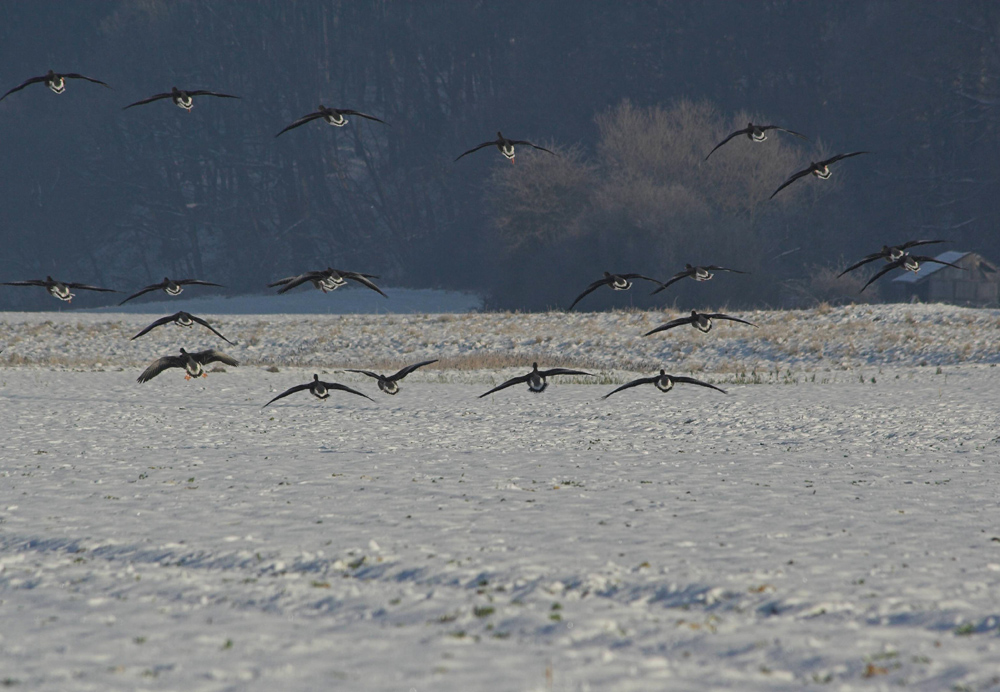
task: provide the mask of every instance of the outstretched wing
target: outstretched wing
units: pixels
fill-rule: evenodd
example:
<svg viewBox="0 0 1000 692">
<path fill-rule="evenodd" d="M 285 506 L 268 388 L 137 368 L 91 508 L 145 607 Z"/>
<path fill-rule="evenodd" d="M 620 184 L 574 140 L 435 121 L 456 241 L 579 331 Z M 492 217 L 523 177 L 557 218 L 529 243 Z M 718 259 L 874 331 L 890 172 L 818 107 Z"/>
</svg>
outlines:
<svg viewBox="0 0 1000 692">
<path fill-rule="evenodd" d="M 456 162 L 463 157 L 469 154 L 484 148 L 492 145 L 496 145 L 497 141 L 489 141 L 481 144 L 465 152 L 455 159 L 455 163 Z"/>
<path fill-rule="evenodd" d="M 554 155 L 559 156 L 556 153 L 548 149 L 534 144 L 526 140 L 512 140 L 510 144 L 517 145 L 524 145 L 533 147 L 534 149 L 541 150 Z"/>
<path fill-rule="evenodd" d="M 627 383 L 617 388 L 611 392 L 600 398 L 605 399 L 616 393 L 626 389 L 638 386 L 644 384 L 654 383 L 660 376 L 653 376 L 638 379 Z"/>
<path fill-rule="evenodd" d="M 149 325 L 130 339 L 130 340 L 134 340 L 144 335 L 156 327 L 166 324 L 175 320 L 180 313 L 175 313 L 174 315 L 170 315 L 159 319 Z"/>
<path fill-rule="evenodd" d="M 770 125 L 761 127 L 761 130 L 767 131 L 768 130 L 776 130 L 788 133 L 803 139 L 809 142 L 809 138 L 802 134 L 779 126 Z"/>
<path fill-rule="evenodd" d="M 653 291 L 650 295 L 654 295 L 662 291 L 674 283 L 686 277 L 693 275 L 696 269 L 692 268 L 692 269 L 679 272 L 672 277 L 666 282 L 662 283 L 660 287 Z"/>
<path fill-rule="evenodd" d="M 730 141 L 734 138 L 740 135 L 748 134 L 750 130 L 749 128 L 743 128 L 745 129 L 738 130 L 732 133 L 723 140 L 713 148 L 705 158 L 705 161 L 718 149 Z"/>
<path fill-rule="evenodd" d="M 924 256 L 912 256 L 911 254 L 911 258 L 919 262 L 926 263 L 935 263 L 952 267 L 959 269 L 964 271 L 966 268 L 947 262 L 933 258 Z"/>
<path fill-rule="evenodd" d="M 595 376 L 592 374 L 587 372 L 561 368 L 548 369 L 550 370 L 540 371 L 538 373 L 541 377 L 545 378 L 557 375 L 576 375 Z"/>
<path fill-rule="evenodd" d="M 0 102 L 5 98 L 11 94 L 21 90 L 25 88 L 25 87 L 34 83 L 44 82 L 48 77 L 46 74 L 45 76 L 35 77 L 28 80 L 24 82 L 20 85 L 13 88 L 0 97 Z"/>
<path fill-rule="evenodd" d="M 829 165 L 838 161 L 858 155 L 870 153 L 869 151 L 864 151 L 851 152 L 853 153 L 839 154 L 834 156 L 820 163 L 820 165 Z"/>
<path fill-rule="evenodd" d="M 78 73 L 68 73 L 61 76 L 65 78 L 82 79 L 90 82 L 99 84 L 104 86 L 110 89 L 110 86 L 104 82 L 96 79 L 90 78 Z"/>
<path fill-rule="evenodd" d="M 811 173 L 812 169 L 811 166 L 794 174 L 779 186 L 772 194 L 769 199 L 773 199 L 776 194 L 789 185 L 799 179 Z"/>
<path fill-rule="evenodd" d="M 725 394 L 726 392 L 720 388 L 708 383 L 689 377 L 681 377 L 669 376 L 676 383 L 685 383 L 692 384 L 714 389 Z"/>
<path fill-rule="evenodd" d="M 388 298 L 388 296 L 364 275 L 356 272 L 338 272 L 346 278 L 351 279 L 375 291 L 384 297 Z"/>
<path fill-rule="evenodd" d="M 137 383 L 144 383 L 152 379 L 167 369 L 175 367 L 184 367 L 184 360 L 178 356 L 164 356 L 155 361 L 144 370 L 137 379 Z"/>
<path fill-rule="evenodd" d="M 192 357 L 204 366 L 212 362 L 218 361 L 231 366 L 238 366 L 239 362 L 232 357 L 220 351 L 213 349 L 207 349 L 207 350 L 190 354 Z"/>
<path fill-rule="evenodd" d="M 322 384 L 329 390 L 339 390 L 358 395 L 373 401 L 369 396 L 345 385 L 337 383 L 323 382 Z"/>
<path fill-rule="evenodd" d="M 227 98 L 239 99 L 242 97 L 222 93 L 205 90 L 197 90 L 193 91 L 189 91 L 185 92 L 191 97 L 196 96 L 212 96 L 216 97 Z"/>
<path fill-rule="evenodd" d="M 406 366 L 390 377 L 388 379 L 392 381 L 397 381 L 402 379 L 417 369 L 424 366 L 437 362 L 437 359 L 434 359 Z"/>
<path fill-rule="evenodd" d="M 297 392 L 309 389 L 313 383 L 308 383 L 295 386 L 276 396 L 261 407 L 264 408 L 276 401 Z"/>
<path fill-rule="evenodd" d="M 945 240 L 915 240 L 913 241 L 909 241 L 899 246 L 898 246 L 901 250 L 905 250 L 916 246 L 930 244 L 934 244 L 946 242 Z"/>
<path fill-rule="evenodd" d="M 172 93 L 170 92 L 155 95 L 146 99 L 135 102 L 123 108 L 125 110 L 135 106 L 143 105 L 159 100 L 172 97 Z"/>
<path fill-rule="evenodd" d="M 188 314 L 189 318 L 193 321 L 205 327 L 211 331 L 219 337 L 232 345 L 236 345 L 229 340 L 206 321 L 204 319 Z"/>
<path fill-rule="evenodd" d="M 705 269 L 713 271 L 723 271 L 733 273 L 748 274 L 749 272 L 742 271 L 724 267 L 716 265 L 709 265 L 704 267 Z"/>
<path fill-rule="evenodd" d="M 660 281 L 647 276 L 635 273 L 629 273 L 620 275 L 621 277 L 629 280 L 640 279 L 646 280 L 657 284 L 662 285 Z"/>
<path fill-rule="evenodd" d="M 22 280 L 24 281 L 4 282 L 0 283 L 0 285 L 19 286 L 47 286 L 46 282 L 42 280 Z"/>
<path fill-rule="evenodd" d="M 343 114 L 351 115 L 361 117 L 382 123 L 387 124 L 382 120 L 376 117 L 352 110 L 340 110 L 339 112 Z"/>
<path fill-rule="evenodd" d="M 323 116 L 323 112 L 313 112 L 296 120 L 278 133 L 275 137 L 277 137 L 286 132 L 319 118 Z"/>
<path fill-rule="evenodd" d="M 601 279 L 590 284 L 573 302 L 568 309 L 570 312 L 581 299 L 601 286 L 609 283 L 611 279 Z"/>
<path fill-rule="evenodd" d="M 497 386 L 485 393 L 479 396 L 478 398 L 483 398 L 493 393 L 514 385 L 527 382 L 530 376 L 530 374 L 514 378 L 513 378 Z"/>
<path fill-rule="evenodd" d="M 657 327 L 642 336 L 649 336 L 655 333 L 671 329 L 678 326 L 691 323 L 693 319 L 690 317 L 683 317 L 672 320 Z"/>
<path fill-rule="evenodd" d="M 711 319 L 722 319 L 741 323 L 756 327 L 759 326 L 748 321 L 721 313 L 711 313 L 704 315 Z"/>
<path fill-rule="evenodd" d="M 133 299 L 146 293 L 162 288 L 164 284 L 153 284 L 155 285 L 148 286 L 133 294 L 128 297 L 119 303 L 119 305 L 123 305 Z"/>
<path fill-rule="evenodd" d="M 377 379 L 381 379 L 381 375 L 372 371 L 356 369 L 345 369 L 345 372 L 353 372 L 363 374 L 372 378 Z"/>
<path fill-rule="evenodd" d="M 868 280 L 859 292 L 859 293 L 863 292 L 866 288 L 878 279 L 890 271 L 903 265 L 903 259 L 891 262 L 890 262 L 884 266 L 884 267 Z"/>
<path fill-rule="evenodd" d="M 870 262 L 877 260 L 886 256 L 886 255 L 881 252 L 873 253 L 865 257 L 861 260 L 848 267 L 839 274 L 838 274 L 837 278 L 839 278 L 845 274 Z"/>
<path fill-rule="evenodd" d="M 279 289 L 278 294 L 282 294 L 304 283 L 324 274 L 324 272 L 308 272 L 305 274 L 280 280 L 268 285 L 270 287 L 284 284 L 281 289 Z"/>
<path fill-rule="evenodd" d="M 215 283 L 201 280 L 193 279 L 186 279 L 182 280 L 176 281 L 177 285 L 201 285 L 210 286 L 223 287 L 225 286 Z"/>
<path fill-rule="evenodd" d="M 88 290 L 102 292 L 120 292 L 113 289 L 109 289 L 78 283 L 67 282 L 65 285 L 70 288 L 82 290 Z"/>
</svg>

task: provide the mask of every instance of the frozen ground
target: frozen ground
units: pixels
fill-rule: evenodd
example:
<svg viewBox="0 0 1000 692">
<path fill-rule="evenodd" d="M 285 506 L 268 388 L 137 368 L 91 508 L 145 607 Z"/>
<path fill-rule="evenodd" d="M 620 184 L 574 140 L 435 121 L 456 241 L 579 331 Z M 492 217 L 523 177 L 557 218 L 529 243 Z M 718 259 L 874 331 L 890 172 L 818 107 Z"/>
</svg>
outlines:
<svg viewBox="0 0 1000 692">
<path fill-rule="evenodd" d="M 218 316 L 213 322 L 241 345 L 227 350 L 251 364 L 189 383 L 175 370 L 141 386 L 134 382 L 140 365 L 185 343 L 173 326 L 144 344 L 117 349 L 148 316 L 0 315 L 0 416 L 4 426 L 0 490 L 0 682 L 19 690 L 425 690 L 1000 689 L 1000 370 L 996 369 L 998 312 L 886 305 L 815 313 L 738 313 L 762 324 L 750 337 L 731 327 L 638 340 L 633 335 L 660 313 L 304 318 Z M 551 365 L 607 363 L 595 385 L 553 383 L 541 396 L 518 387 L 478 400 L 496 378 L 485 364 L 526 357 L 555 355 L 575 337 L 591 342 Z M 366 381 L 332 371 L 341 361 L 401 363 L 441 351 L 455 366 L 418 371 L 390 398 Z M 727 383 L 728 395 L 683 385 L 667 395 L 645 386 L 601 400 L 633 363 L 658 365 L 660 356 L 672 371 Z M 337 395 L 325 403 L 299 393 L 261 411 L 260 404 L 315 372 L 363 388 L 375 401 Z M 484 346 L 466 352 L 461 345 L 477 337 Z M 326 332 L 335 349 L 312 343 Z M 201 333 L 197 346 L 217 344 Z"/>
</svg>

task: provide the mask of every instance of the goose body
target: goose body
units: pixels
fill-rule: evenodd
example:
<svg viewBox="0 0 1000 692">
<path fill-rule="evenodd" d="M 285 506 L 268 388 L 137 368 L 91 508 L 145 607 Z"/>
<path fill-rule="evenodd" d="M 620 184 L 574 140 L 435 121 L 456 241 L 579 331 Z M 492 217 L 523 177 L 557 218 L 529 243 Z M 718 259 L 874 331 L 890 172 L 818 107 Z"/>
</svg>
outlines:
<svg viewBox="0 0 1000 692">
<path fill-rule="evenodd" d="M 871 153 L 866 151 L 858 151 L 856 152 L 836 155 L 828 159 L 818 162 L 811 162 L 808 167 L 795 173 L 779 186 L 770 197 L 771 200 L 783 189 L 797 180 L 803 177 L 811 174 L 820 179 L 826 180 L 830 178 L 832 174 L 830 165 L 844 159 L 863 154 Z"/>
<path fill-rule="evenodd" d="M 137 378 L 137 382 L 142 383 L 147 382 L 166 370 L 172 368 L 183 368 L 186 374 L 184 379 L 189 380 L 193 378 L 207 377 L 203 367 L 212 362 L 221 362 L 235 367 L 239 365 L 238 361 L 224 353 L 213 349 L 192 353 L 180 348 L 180 355 L 162 357 L 150 364 Z"/>
<path fill-rule="evenodd" d="M 567 310 L 572 310 L 580 300 L 602 286 L 608 286 L 617 291 L 629 290 L 632 286 L 632 280 L 637 279 L 641 279 L 660 284 L 657 280 L 640 274 L 632 273 L 617 275 L 605 271 L 603 278 L 591 283 L 573 302 Z"/>
<path fill-rule="evenodd" d="M 181 311 L 174 314 L 158 319 L 131 338 L 132 341 L 144 335 L 157 327 L 171 322 L 178 326 L 190 328 L 196 323 L 201 325 L 208 329 L 228 343 L 234 344 L 203 319 L 186 312 Z"/>
<path fill-rule="evenodd" d="M 329 267 L 325 270 L 311 271 L 300 275 L 283 278 L 268 284 L 267 287 L 274 287 L 281 286 L 277 293 L 282 294 L 298 286 L 308 282 L 312 283 L 314 287 L 326 293 L 337 289 L 347 284 L 347 280 L 355 281 L 387 298 L 389 297 L 377 286 L 370 279 L 379 277 L 375 275 L 339 270 Z"/>
<path fill-rule="evenodd" d="M 722 271 L 727 272 L 744 274 L 748 273 L 738 270 L 732 269 L 717 265 L 694 266 L 686 263 L 685 269 L 675 274 L 667 281 L 661 284 L 660 287 L 654 290 L 650 295 L 655 295 L 681 279 L 689 277 L 700 282 L 711 280 L 714 276 L 714 272 Z"/>
<path fill-rule="evenodd" d="M 58 299 L 67 302 L 71 302 L 75 295 L 70 289 L 82 290 L 86 290 L 98 292 L 119 292 L 112 289 L 108 289 L 75 282 L 64 282 L 53 279 L 50 275 L 43 280 L 29 280 L 9 282 L 2 282 L 0 285 L 19 286 L 37 286 L 45 288 L 49 294 Z"/>
<path fill-rule="evenodd" d="M 195 279 L 172 280 L 165 276 L 163 281 L 158 283 L 147 286 L 134 293 L 121 302 L 119 305 L 123 305 L 135 298 L 150 292 L 157 290 L 163 290 L 167 295 L 176 296 L 183 292 L 183 286 L 190 285 L 199 285 L 219 287 L 224 287 L 216 283 Z"/>
<path fill-rule="evenodd" d="M 534 393 L 539 393 L 545 390 L 548 385 L 546 378 L 558 375 L 577 375 L 594 376 L 590 373 L 562 368 L 555 368 L 543 371 L 538 370 L 537 363 L 533 363 L 531 372 L 523 376 L 512 378 L 481 395 L 477 398 L 482 398 L 500 390 L 510 387 L 517 384 L 526 383 L 530 391 Z"/>
<path fill-rule="evenodd" d="M 131 108 L 135 106 L 144 105 L 156 101 L 169 98 L 177 106 L 189 112 L 190 112 L 194 104 L 194 97 L 199 96 L 209 96 L 223 98 L 239 99 L 240 97 L 223 93 L 216 92 L 205 90 L 181 90 L 176 87 L 172 87 L 171 91 L 158 94 L 148 98 L 135 102 L 124 107 L 123 110 Z"/>
<path fill-rule="evenodd" d="M 2 96 L 0 96 L 0 102 L 11 94 L 21 90 L 30 85 L 36 83 L 43 83 L 53 92 L 57 94 L 62 94 L 66 89 L 66 79 L 81 79 L 110 88 L 109 85 L 99 80 L 88 77 L 78 73 L 66 73 L 60 74 L 50 70 L 46 75 L 30 78 L 18 86 L 11 89 Z"/>
<path fill-rule="evenodd" d="M 714 389 L 725 394 L 725 391 L 713 385 L 693 378 L 670 375 L 666 374 L 664 369 L 661 369 L 658 375 L 637 379 L 620 386 L 611 392 L 601 397 L 605 399 L 623 390 L 645 384 L 654 384 L 658 390 L 665 393 L 671 391 L 674 387 L 676 383 L 686 383 Z"/>
<path fill-rule="evenodd" d="M 308 383 L 295 386 L 290 388 L 272 399 L 262 406 L 263 408 L 278 400 L 298 392 L 308 390 L 312 395 L 321 400 L 326 400 L 330 395 L 331 390 L 343 391 L 366 398 L 372 399 L 366 395 L 345 385 L 331 382 L 324 382 L 320 380 L 318 374 L 314 374 L 313 381 Z"/>
<path fill-rule="evenodd" d="M 495 145 L 502 155 L 513 163 L 515 156 L 515 145 L 529 146 L 542 151 L 555 155 L 555 153 L 543 147 L 538 146 L 526 140 L 513 140 L 505 137 L 498 131 L 496 140 L 484 142 L 465 152 L 455 159 L 456 162 L 460 159 L 469 154 L 484 148 Z"/>
<path fill-rule="evenodd" d="M 378 118 L 355 110 L 330 108 L 320 104 L 318 110 L 301 117 L 280 131 L 275 137 L 277 137 L 290 130 L 294 129 L 314 120 L 322 119 L 331 126 L 342 127 L 347 124 L 348 120 L 343 116 L 348 115 L 357 116 L 385 124 L 385 121 Z"/>
<path fill-rule="evenodd" d="M 384 375 L 370 371 L 357 369 L 347 369 L 346 372 L 353 372 L 363 374 L 377 380 L 377 384 L 380 390 L 386 394 L 391 395 L 397 394 L 399 390 L 398 382 L 417 369 L 424 366 L 437 362 L 437 358 L 406 366 L 391 376 Z"/>
<path fill-rule="evenodd" d="M 911 255 L 905 252 L 903 255 L 894 260 L 889 261 L 882 269 L 869 279 L 859 292 L 863 292 L 866 288 L 887 273 L 897 268 L 902 268 L 908 271 L 914 272 L 918 271 L 922 263 L 935 263 L 959 269 L 964 271 L 964 268 L 954 264 L 926 256 Z"/>
<path fill-rule="evenodd" d="M 732 321 L 741 323 L 756 327 L 757 325 L 742 319 L 734 317 L 721 313 L 702 313 L 692 310 L 690 316 L 675 319 L 668 322 L 657 327 L 642 336 L 649 336 L 655 333 L 667 330 L 686 324 L 690 324 L 703 333 L 708 333 L 713 328 L 713 320 L 719 319 Z"/>
<path fill-rule="evenodd" d="M 808 141 L 808 138 L 801 134 L 788 129 L 773 125 L 756 125 L 750 122 L 747 127 L 733 132 L 713 148 L 705 158 L 706 161 L 718 149 L 733 139 L 741 135 L 744 135 L 753 142 L 758 143 L 766 141 L 768 131 L 775 130 L 787 133 Z"/>
</svg>

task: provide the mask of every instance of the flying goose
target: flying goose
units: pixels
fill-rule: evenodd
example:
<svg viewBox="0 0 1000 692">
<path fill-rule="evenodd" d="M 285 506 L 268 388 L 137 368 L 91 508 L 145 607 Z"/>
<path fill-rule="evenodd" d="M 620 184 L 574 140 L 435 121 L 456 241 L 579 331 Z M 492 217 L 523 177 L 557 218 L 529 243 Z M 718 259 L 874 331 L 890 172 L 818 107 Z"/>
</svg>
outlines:
<svg viewBox="0 0 1000 692">
<path fill-rule="evenodd" d="M 183 286 L 188 285 L 203 285 L 208 286 L 225 287 L 219 284 L 195 279 L 172 280 L 165 276 L 163 281 L 146 287 L 131 295 L 121 302 L 119 305 L 123 305 L 133 299 L 146 293 L 160 289 L 171 296 L 176 296 L 183 292 Z"/>
<path fill-rule="evenodd" d="M 806 168 L 794 174 L 777 188 L 770 198 L 771 200 L 780 191 L 795 181 L 807 175 L 812 174 L 821 179 L 827 179 L 831 177 L 832 173 L 829 168 L 829 165 L 844 159 L 858 155 L 870 153 L 866 151 L 859 151 L 845 154 L 839 154 L 823 161 L 817 163 L 813 162 Z"/>
<path fill-rule="evenodd" d="M 379 276 L 354 272 L 338 270 L 329 267 L 324 270 L 308 272 L 297 276 L 287 277 L 268 284 L 267 287 L 283 286 L 278 290 L 278 294 L 282 294 L 308 281 L 312 283 L 314 287 L 326 293 L 346 285 L 348 279 L 355 281 L 388 298 L 388 296 L 370 280 Z"/>
<path fill-rule="evenodd" d="M 66 88 L 65 79 L 81 79 L 102 85 L 110 89 L 110 86 L 102 81 L 95 79 L 76 73 L 67 73 L 59 74 L 49 70 L 46 75 L 31 78 L 20 85 L 11 89 L 0 98 L 1 101 L 11 94 L 21 90 L 27 86 L 35 83 L 44 82 L 46 86 L 56 94 L 62 94 Z"/>
<path fill-rule="evenodd" d="M 182 368 L 186 371 L 185 380 L 189 379 L 208 376 L 204 371 L 204 366 L 212 362 L 218 361 L 231 366 L 238 366 L 239 362 L 227 354 L 213 349 L 192 353 L 187 352 L 184 348 L 180 348 L 180 356 L 164 356 L 155 361 L 146 368 L 136 380 L 140 383 L 145 383 L 169 368 Z"/>
<path fill-rule="evenodd" d="M 229 340 L 214 328 L 205 320 L 184 311 L 181 311 L 174 314 L 158 319 L 131 338 L 130 340 L 134 340 L 144 335 L 155 328 L 162 325 L 172 322 L 178 326 L 185 327 L 190 327 L 197 323 L 205 327 L 231 345 L 236 345 Z"/>
<path fill-rule="evenodd" d="M 309 390 L 312 395 L 322 400 L 327 399 L 330 395 L 330 390 L 338 390 L 343 391 L 367 398 L 371 401 L 371 398 L 364 394 L 347 386 L 338 383 L 326 382 L 320 381 L 318 374 L 314 374 L 314 378 L 312 382 L 295 386 L 278 395 L 262 406 L 262 408 L 266 407 L 275 401 L 300 391 Z"/>
<path fill-rule="evenodd" d="M 223 98 L 228 98 L 239 99 L 240 97 L 232 95 L 204 90 L 181 90 L 173 86 L 171 91 L 154 95 L 154 96 L 135 102 L 123 108 L 123 110 L 137 106 L 146 104 L 163 99 L 170 98 L 175 105 L 190 112 L 193 107 L 193 97 L 198 96 L 211 96 Z"/>
<path fill-rule="evenodd" d="M 685 264 L 685 269 L 672 277 L 658 288 L 653 291 L 650 295 L 655 295 L 669 286 L 673 283 L 683 278 L 690 277 L 697 281 L 707 281 L 713 278 L 713 272 L 723 271 L 728 272 L 746 274 L 745 272 L 716 265 L 696 266 Z"/>
<path fill-rule="evenodd" d="M 71 293 L 70 289 L 97 291 L 100 292 L 119 292 L 119 291 L 73 282 L 63 282 L 53 279 L 50 275 L 43 280 L 29 280 L 10 282 L 2 282 L 0 285 L 19 286 L 37 286 L 44 287 L 53 297 L 66 302 L 71 302 L 75 294 Z"/>
<path fill-rule="evenodd" d="M 670 321 L 657 327 L 642 336 L 647 336 L 679 326 L 686 324 L 690 324 L 703 333 L 707 333 L 713 328 L 712 319 L 721 319 L 733 321 L 757 327 L 757 325 L 742 319 L 726 315 L 722 313 L 702 313 L 692 310 L 690 316 L 678 318 Z"/>
<path fill-rule="evenodd" d="M 394 395 L 398 393 L 399 389 L 398 381 L 404 378 L 409 374 L 421 367 L 437 362 L 437 359 L 434 359 L 410 365 L 403 368 L 391 376 L 387 376 L 366 370 L 354 369 L 346 369 L 347 372 L 351 372 L 360 373 L 376 379 L 379 389 L 385 393 L 390 395 Z"/>
<path fill-rule="evenodd" d="M 666 374 L 664 369 L 661 369 L 658 375 L 637 379 L 627 383 L 617 388 L 608 394 L 604 395 L 601 399 L 606 399 L 612 395 L 623 390 L 645 384 L 654 384 L 662 392 L 668 392 L 674 387 L 675 383 L 685 383 L 697 385 L 714 389 L 725 394 L 725 391 L 713 385 L 693 378 L 670 375 Z"/>
<path fill-rule="evenodd" d="M 306 115 L 296 120 L 278 133 L 275 138 L 286 132 L 316 119 L 323 118 L 328 124 L 338 127 L 343 127 L 348 122 L 344 115 L 350 115 L 364 118 L 386 124 L 383 120 L 354 110 L 329 108 L 320 104 L 317 111 Z"/>
<path fill-rule="evenodd" d="M 904 256 L 909 248 L 921 245 L 941 243 L 947 241 L 939 240 L 913 240 L 897 246 L 891 246 L 883 245 L 881 250 L 868 255 L 861 260 L 850 266 L 840 273 L 837 278 L 839 278 L 845 274 L 870 262 L 880 259 L 884 259 L 891 262 L 899 259 Z"/>
<path fill-rule="evenodd" d="M 510 379 L 479 396 L 478 398 L 482 398 L 488 395 L 516 384 L 527 383 L 530 391 L 534 393 L 539 393 L 545 390 L 548 385 L 545 378 L 557 375 L 579 375 L 594 376 L 590 373 L 562 368 L 556 368 L 543 371 L 538 370 L 537 363 L 532 363 L 532 371 L 525 375 Z"/>
<path fill-rule="evenodd" d="M 641 279 L 650 281 L 657 284 L 661 284 L 658 280 L 639 274 L 634 273 L 622 274 L 612 274 L 605 271 L 604 277 L 590 284 L 573 302 L 568 309 L 570 312 L 580 300 L 598 288 L 605 285 L 609 286 L 616 291 L 623 291 L 631 288 L 633 279 Z"/>
<path fill-rule="evenodd" d="M 776 130 L 788 133 L 808 141 L 808 138 L 797 132 L 773 125 L 755 125 L 751 122 L 744 128 L 733 132 L 713 148 L 705 158 L 705 161 L 718 149 L 739 135 L 744 135 L 753 142 L 764 142 L 767 138 L 766 132 L 769 130 Z"/>
<path fill-rule="evenodd" d="M 496 140 L 485 142 L 465 152 L 455 159 L 456 162 L 463 157 L 469 154 L 489 146 L 496 146 L 502 155 L 514 163 L 515 154 L 514 145 L 525 145 L 555 155 L 555 153 L 543 147 L 537 146 L 526 140 L 514 140 L 506 138 L 498 131 Z"/>
<path fill-rule="evenodd" d="M 921 263 L 935 263 L 956 268 L 964 271 L 964 268 L 954 264 L 926 256 L 918 256 L 905 253 L 898 258 L 887 263 L 882 269 L 869 279 L 859 292 L 863 292 L 866 288 L 882 276 L 896 268 L 901 268 L 915 273 L 919 270 Z"/>
</svg>

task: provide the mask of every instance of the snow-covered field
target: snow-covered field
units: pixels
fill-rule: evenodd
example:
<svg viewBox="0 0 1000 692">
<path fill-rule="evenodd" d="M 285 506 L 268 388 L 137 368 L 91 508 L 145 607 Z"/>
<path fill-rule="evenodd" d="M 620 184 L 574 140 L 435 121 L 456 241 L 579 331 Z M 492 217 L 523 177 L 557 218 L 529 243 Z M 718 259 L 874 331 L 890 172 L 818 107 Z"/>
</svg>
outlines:
<svg viewBox="0 0 1000 692">
<path fill-rule="evenodd" d="M 0 500 L 0 684 L 32 690 L 541 690 L 866 689 L 975 690 L 1000 688 L 1000 420 L 1000 312 L 898 304 L 797 312 L 733 312 L 761 326 L 721 325 L 705 336 L 687 327 L 644 339 L 638 335 L 675 314 L 649 313 L 342 316 L 202 315 L 239 345 L 231 348 L 205 331 L 163 327 L 132 343 L 126 339 L 161 314 L 0 314 L 0 420 L 3 424 Z M 175 369 L 142 386 L 134 380 L 146 362 L 180 347 L 222 347 L 245 364 L 190 383 Z M 555 379 L 541 396 L 518 386 L 481 400 L 476 397 L 502 378 L 527 371 L 533 357 L 543 366 L 594 367 L 595 384 Z M 618 382 L 660 367 L 719 383 L 729 394 L 683 385 L 664 395 L 648 385 L 601 400 Z M 335 372 L 340 366 L 392 367 L 430 357 L 443 361 L 409 376 L 396 397 L 383 396 L 367 378 Z M 261 403 L 315 373 L 362 389 L 376 401 L 337 393 L 325 403 L 299 393 L 261 410 Z"/>
</svg>

